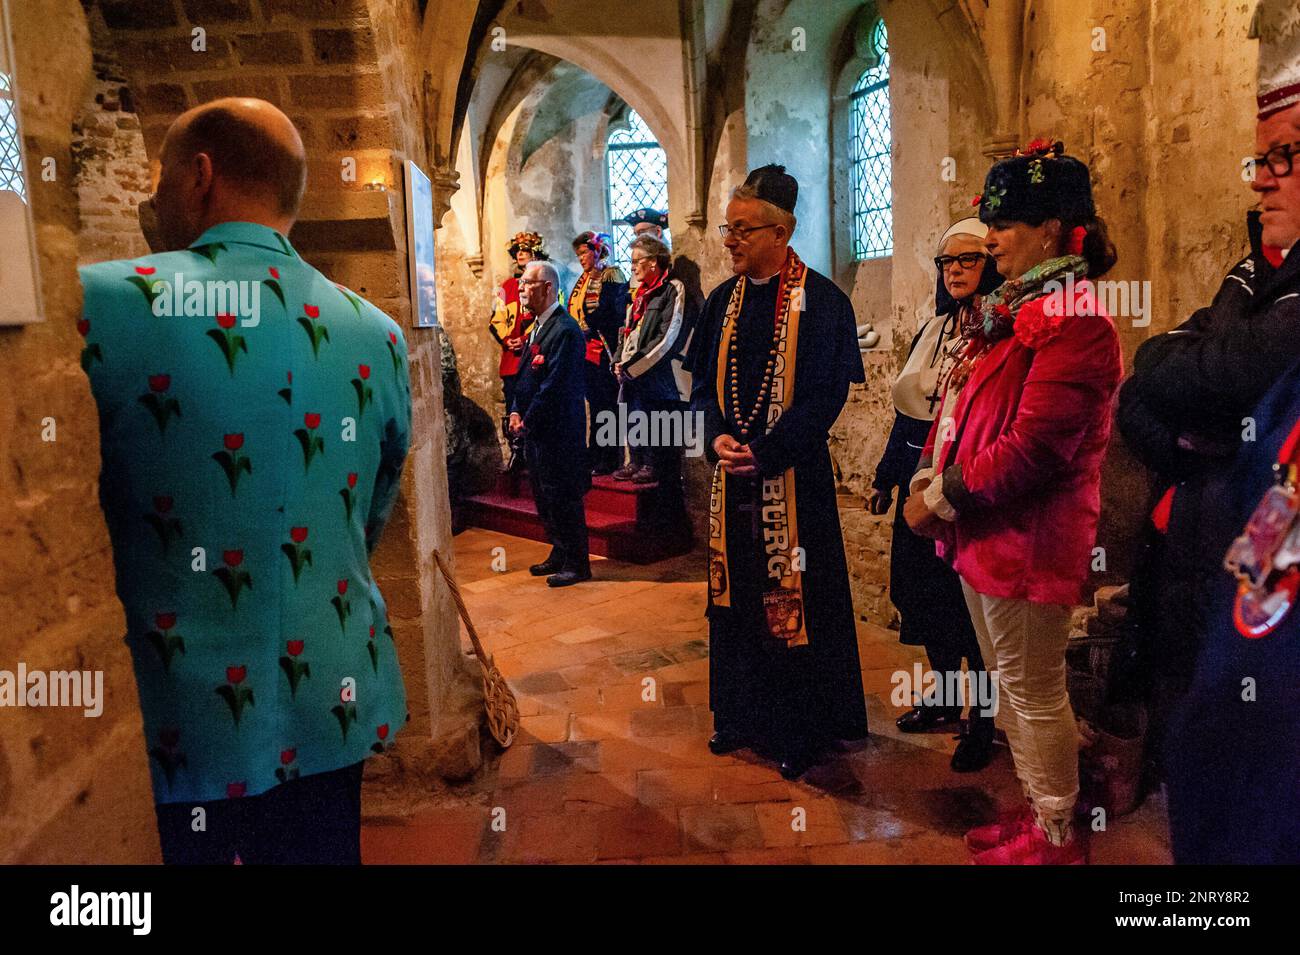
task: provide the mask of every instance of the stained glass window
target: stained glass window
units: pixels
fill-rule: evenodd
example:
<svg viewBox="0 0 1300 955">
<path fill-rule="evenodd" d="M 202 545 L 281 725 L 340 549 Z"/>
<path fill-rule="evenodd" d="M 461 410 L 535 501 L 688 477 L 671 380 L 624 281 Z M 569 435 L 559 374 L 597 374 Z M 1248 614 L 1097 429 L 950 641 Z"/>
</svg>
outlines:
<svg viewBox="0 0 1300 955">
<path fill-rule="evenodd" d="M 644 121 L 635 111 L 629 110 L 626 125 L 613 129 L 609 135 L 606 153 L 610 231 L 615 247 L 614 261 L 630 278 L 630 263 L 628 245 L 634 237 L 633 228 L 621 220 L 638 208 L 650 207 L 663 211 L 667 210 L 667 162 L 665 153 Z"/>
<path fill-rule="evenodd" d="M 893 252 L 891 125 L 890 110 L 888 41 L 884 21 L 878 19 L 871 31 L 871 49 L 878 58 L 877 64 L 865 70 L 859 78 L 850 96 L 850 144 L 854 255 L 858 259 L 888 256 Z"/>
<path fill-rule="evenodd" d="M 25 203 L 27 200 L 22 169 L 22 155 L 14 109 L 13 93 L 9 77 L 5 72 L 0 72 L 0 189 L 15 192 Z"/>
</svg>

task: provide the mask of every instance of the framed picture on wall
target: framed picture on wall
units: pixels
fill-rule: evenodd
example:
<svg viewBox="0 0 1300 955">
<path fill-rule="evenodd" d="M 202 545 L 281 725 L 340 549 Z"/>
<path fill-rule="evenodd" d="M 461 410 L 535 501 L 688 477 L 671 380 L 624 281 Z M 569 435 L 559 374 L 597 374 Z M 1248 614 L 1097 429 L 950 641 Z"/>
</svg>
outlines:
<svg viewBox="0 0 1300 955">
<path fill-rule="evenodd" d="M 29 180 L 24 165 L 19 103 L 14 72 L 14 60 L 7 0 L 0 0 L 0 326 L 29 324 L 43 320 L 34 222 L 31 211 Z"/>
<path fill-rule="evenodd" d="M 413 161 L 405 160 L 404 169 L 409 277 L 412 300 L 412 318 L 414 327 L 434 327 L 438 325 L 436 296 L 433 197 L 432 181 Z"/>
</svg>

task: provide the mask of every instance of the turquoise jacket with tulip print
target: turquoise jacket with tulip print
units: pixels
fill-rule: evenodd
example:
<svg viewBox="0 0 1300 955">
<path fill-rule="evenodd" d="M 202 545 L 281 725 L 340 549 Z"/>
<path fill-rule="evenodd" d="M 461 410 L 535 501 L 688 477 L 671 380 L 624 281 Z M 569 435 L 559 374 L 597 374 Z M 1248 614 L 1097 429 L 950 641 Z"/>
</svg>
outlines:
<svg viewBox="0 0 1300 955">
<path fill-rule="evenodd" d="M 398 325 L 380 310 L 306 264 L 278 232 L 249 222 L 226 222 L 207 230 L 189 249 L 83 267 L 82 359 L 99 410 L 102 456 L 100 496 L 113 546 L 118 594 L 124 605 L 156 802 L 196 802 L 260 794 L 288 780 L 342 768 L 390 746 L 409 716 L 392 634 L 368 558 L 395 501 L 410 434 L 410 399 L 406 343 Z"/>
</svg>

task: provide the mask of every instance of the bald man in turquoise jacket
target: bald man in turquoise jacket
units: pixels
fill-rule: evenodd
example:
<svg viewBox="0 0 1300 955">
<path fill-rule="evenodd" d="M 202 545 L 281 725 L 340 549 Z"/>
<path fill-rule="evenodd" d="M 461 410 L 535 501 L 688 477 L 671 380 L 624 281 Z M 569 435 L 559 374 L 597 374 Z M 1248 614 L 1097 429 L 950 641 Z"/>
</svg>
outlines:
<svg viewBox="0 0 1300 955">
<path fill-rule="evenodd" d="M 83 360 L 99 410 L 103 459 L 100 486 L 137 682 L 165 862 L 359 862 L 360 767 L 367 756 L 387 749 L 409 716 L 391 628 L 368 559 L 395 501 L 411 430 L 406 342 L 397 323 L 302 260 L 287 240 L 306 176 L 301 141 L 285 116 L 263 100 L 224 100 L 198 107 L 176 121 L 163 144 L 161 180 L 153 201 L 159 235 L 151 244 L 176 251 L 84 267 Z M 204 829 L 196 832 L 194 808 L 202 806 Z"/>
</svg>

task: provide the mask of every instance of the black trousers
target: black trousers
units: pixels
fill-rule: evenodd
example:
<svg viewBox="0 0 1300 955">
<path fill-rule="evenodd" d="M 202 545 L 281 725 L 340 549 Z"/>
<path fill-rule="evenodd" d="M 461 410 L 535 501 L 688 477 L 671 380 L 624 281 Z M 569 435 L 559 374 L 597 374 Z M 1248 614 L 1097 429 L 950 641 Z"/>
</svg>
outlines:
<svg viewBox="0 0 1300 955">
<path fill-rule="evenodd" d="M 155 805 L 164 863 L 168 865 L 227 865 L 238 857 L 243 864 L 359 865 L 362 761 L 335 771 L 301 777 L 260 795 L 198 803 L 168 803 Z M 203 819 L 203 831 L 195 831 L 198 817 Z"/>
<path fill-rule="evenodd" d="M 539 517 L 552 547 L 550 560 L 562 570 L 589 571 L 589 546 L 584 497 L 589 478 L 584 483 L 580 479 L 585 462 L 575 467 L 571 460 L 558 469 L 554 463 L 567 457 L 562 451 L 539 447 L 538 441 L 530 440 L 525 446 L 529 477 Z M 580 459 L 585 458 L 579 447 L 575 454 Z"/>
</svg>

